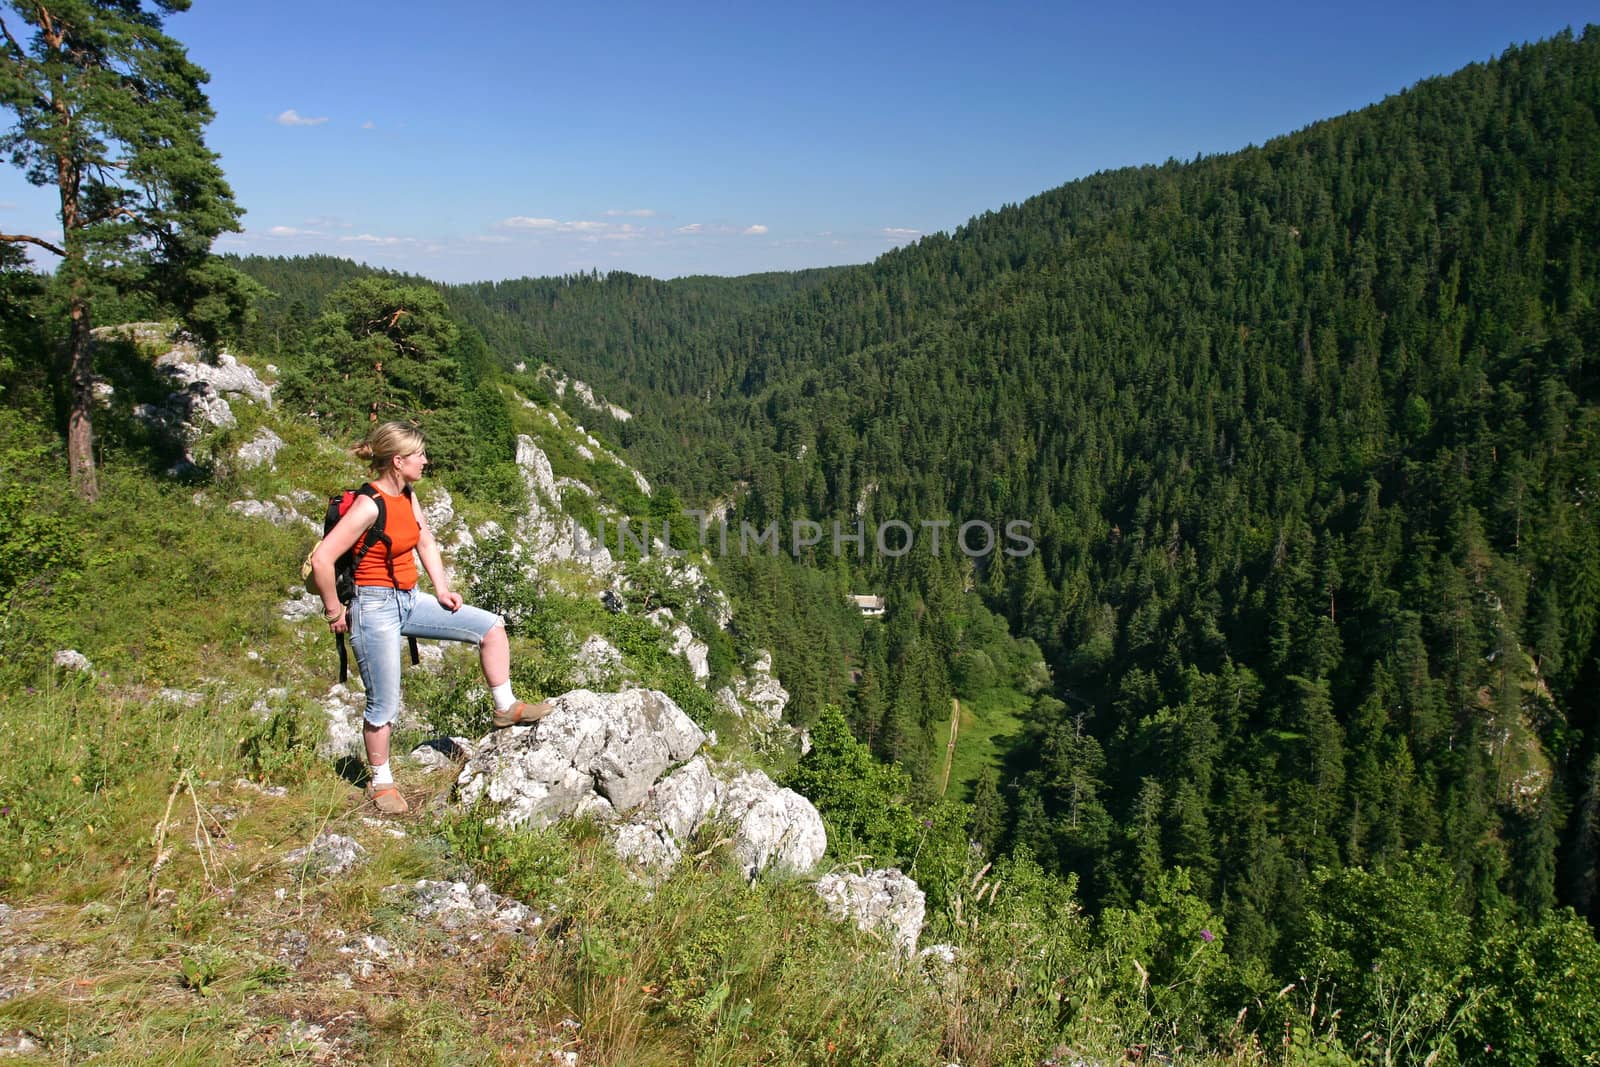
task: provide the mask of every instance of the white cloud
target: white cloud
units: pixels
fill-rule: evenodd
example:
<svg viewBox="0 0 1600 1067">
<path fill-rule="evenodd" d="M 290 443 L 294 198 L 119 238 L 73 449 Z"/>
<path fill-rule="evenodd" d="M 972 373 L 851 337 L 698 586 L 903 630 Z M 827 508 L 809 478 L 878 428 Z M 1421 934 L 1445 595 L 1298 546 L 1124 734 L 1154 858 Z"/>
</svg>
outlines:
<svg viewBox="0 0 1600 1067">
<path fill-rule="evenodd" d="M 680 234 L 695 235 L 705 232 L 705 227 L 700 223 L 694 223 L 676 228 L 675 232 Z"/>
<path fill-rule="evenodd" d="M 481 243 L 503 244 L 511 242 L 511 238 L 500 234 L 473 235 L 469 240 Z"/>
<path fill-rule="evenodd" d="M 497 225 L 502 228 L 518 230 L 530 230 L 548 233 L 563 233 L 592 234 L 604 232 L 614 228 L 614 224 L 589 220 L 579 220 L 563 221 L 551 218 L 523 216 L 512 216 L 500 221 Z"/>
<path fill-rule="evenodd" d="M 361 125 L 361 129 L 368 130 L 376 129 L 376 124 L 370 120 L 366 120 Z"/>
<path fill-rule="evenodd" d="M 0 210 L 15 210 L 18 205 L 13 202 L 6 201 L 4 202 L 0 202 Z"/>
<path fill-rule="evenodd" d="M 364 233 L 359 235 L 343 236 L 338 239 L 343 242 L 356 242 L 386 246 L 390 246 L 416 243 L 416 239 L 411 237 L 385 236 Z"/>
<path fill-rule="evenodd" d="M 268 236 L 279 237 L 324 236 L 320 231 L 280 225 L 270 227 L 267 231 Z"/>
<path fill-rule="evenodd" d="M 765 235 L 768 231 L 768 226 L 760 224 L 755 224 L 748 227 L 741 232 L 745 235 Z"/>
<path fill-rule="evenodd" d="M 296 127 L 321 125 L 329 121 L 328 117 L 303 117 L 294 109 L 287 109 L 278 115 L 275 121 L 280 125 Z"/>
<path fill-rule="evenodd" d="M 658 216 L 658 212 L 651 209 L 608 209 L 604 214 L 609 217 L 622 217 L 653 218 Z"/>
<path fill-rule="evenodd" d="M 911 228 L 892 227 L 883 227 L 880 231 L 883 237 L 893 240 L 910 240 L 920 236 L 922 232 Z"/>
</svg>

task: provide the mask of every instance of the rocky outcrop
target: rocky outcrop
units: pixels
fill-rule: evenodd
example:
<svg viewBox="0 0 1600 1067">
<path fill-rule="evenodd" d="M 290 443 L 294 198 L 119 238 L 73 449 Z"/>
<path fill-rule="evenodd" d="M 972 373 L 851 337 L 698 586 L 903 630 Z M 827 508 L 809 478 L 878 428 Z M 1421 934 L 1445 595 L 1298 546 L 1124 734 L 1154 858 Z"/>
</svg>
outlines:
<svg viewBox="0 0 1600 1067">
<path fill-rule="evenodd" d="M 170 351 L 155 361 L 155 366 L 189 392 L 219 396 L 234 395 L 271 407 L 272 395 L 271 387 L 262 382 L 252 369 L 240 363 L 227 352 L 218 353 L 215 363 L 205 362 L 196 344 L 179 340 Z"/>
<path fill-rule="evenodd" d="M 53 654 L 52 661 L 53 665 L 77 672 L 86 672 L 92 670 L 92 664 L 82 653 L 74 649 L 60 649 Z"/>
<path fill-rule="evenodd" d="M 749 877 L 753 877 L 769 867 L 796 873 L 808 873 L 821 860 L 826 848 L 826 834 L 820 815 L 809 801 L 792 790 L 778 786 L 763 772 L 756 770 L 737 775 L 725 788 L 721 816 L 734 827 L 734 851 Z"/>
<path fill-rule="evenodd" d="M 685 659 L 689 665 L 695 681 L 703 686 L 710 675 L 708 661 L 709 649 L 705 642 L 697 639 L 688 625 L 675 619 L 672 611 L 666 607 L 648 613 L 647 618 L 656 626 L 667 631 L 672 640 L 671 653 Z"/>
<path fill-rule="evenodd" d="M 599 399 L 588 384 L 579 379 L 572 379 L 548 366 L 540 368 L 540 376 L 550 380 L 556 391 L 557 397 L 564 397 L 569 388 L 589 409 L 605 412 L 618 421 L 628 421 L 632 419 L 632 413 L 615 404 Z"/>
<path fill-rule="evenodd" d="M 574 657 L 573 681 L 580 686 L 591 686 L 604 683 L 622 670 L 622 653 L 597 633 L 586 638 Z"/>
<path fill-rule="evenodd" d="M 528 435 L 519 435 L 517 439 L 516 463 L 522 470 L 526 484 L 546 502 L 555 505 L 560 504 L 560 491 L 547 456 Z"/>
<path fill-rule="evenodd" d="M 227 509 L 246 518 L 266 521 L 280 527 L 303 527 L 320 536 L 322 532 L 322 525 L 302 514 L 297 508 L 294 500 L 288 497 L 280 496 L 271 501 L 248 499 L 229 502 Z"/>
<path fill-rule="evenodd" d="M 527 550 L 534 565 L 566 560 L 574 561 L 598 577 L 608 579 L 618 568 L 605 544 L 590 531 L 584 529 L 560 510 L 560 487 L 554 476 L 547 457 L 530 436 L 520 435 L 518 439 L 517 462 L 529 492 L 527 511 L 518 520 L 515 537 Z"/>
<path fill-rule="evenodd" d="M 753 714 L 758 725 L 781 723 L 790 695 L 771 673 L 771 659 L 768 653 L 762 652 L 753 667 L 751 675 L 735 679 L 730 687 L 725 687 L 717 692 L 716 697 L 722 705 L 739 718 L 746 718 L 748 712 Z"/>
<path fill-rule="evenodd" d="M 250 469 L 266 466 L 270 469 L 275 469 L 275 459 L 286 443 L 276 433 L 265 427 L 260 427 L 250 441 L 240 446 L 235 456 L 240 467 Z"/>
<path fill-rule="evenodd" d="M 552 713 L 530 727 L 512 727 L 489 736 L 466 763 L 458 780 L 458 797 L 468 805 L 484 799 L 500 807 L 495 821 L 501 826 L 542 825 L 581 810 L 627 812 L 639 805 L 669 766 L 689 759 L 706 739 L 704 734 L 667 695 L 656 690 L 632 690 L 604 695 L 579 688 L 554 699 Z"/>
<path fill-rule="evenodd" d="M 724 787 L 713 775 L 705 758 L 698 756 L 650 789 L 646 799 L 627 824 L 618 828 L 614 842 L 615 849 L 621 857 L 658 871 L 667 871 L 681 858 L 682 848 L 720 807 Z"/>
<path fill-rule="evenodd" d="M 464 882 L 448 882 L 423 879 L 409 886 L 396 885 L 384 888 L 384 896 L 409 904 L 417 918 L 434 922 L 446 932 L 477 934 L 488 931 L 512 934 L 530 933 L 542 924 L 542 918 L 527 905 L 513 899 L 496 894 L 483 884 L 471 886 Z"/>
<path fill-rule="evenodd" d="M 826 875 L 817 882 L 815 890 L 836 918 L 852 920 L 860 930 L 885 936 L 896 953 L 908 959 L 914 954 L 925 916 L 925 894 L 910 877 L 896 869 L 879 869 L 862 873 L 834 873 Z"/>
<path fill-rule="evenodd" d="M 207 428 L 228 428 L 237 424 L 228 398 L 242 398 L 271 407 L 272 390 L 249 368 L 224 351 L 216 354 L 214 361 L 208 360 L 196 341 L 163 323 L 136 323 L 95 329 L 94 334 L 98 340 L 130 340 L 142 346 L 166 350 L 153 362 L 157 373 L 167 381 L 171 390 L 161 402 L 135 405 L 134 416 L 175 440 L 183 449 L 183 459 L 173 467 L 173 474 L 194 467 L 195 460 L 191 450 Z"/>
</svg>

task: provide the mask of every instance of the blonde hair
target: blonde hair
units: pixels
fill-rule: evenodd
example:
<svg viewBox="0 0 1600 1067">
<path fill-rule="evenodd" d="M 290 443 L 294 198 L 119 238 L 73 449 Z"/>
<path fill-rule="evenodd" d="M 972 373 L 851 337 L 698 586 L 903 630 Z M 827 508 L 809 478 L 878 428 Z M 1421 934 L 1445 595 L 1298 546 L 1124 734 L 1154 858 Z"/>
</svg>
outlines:
<svg viewBox="0 0 1600 1067">
<path fill-rule="evenodd" d="M 368 461 L 372 470 L 381 474 L 389 469 L 394 457 L 411 455 L 423 450 L 425 446 L 424 438 L 420 429 L 413 422 L 389 421 L 381 424 L 372 429 L 364 440 L 353 449 L 354 454 Z"/>
</svg>

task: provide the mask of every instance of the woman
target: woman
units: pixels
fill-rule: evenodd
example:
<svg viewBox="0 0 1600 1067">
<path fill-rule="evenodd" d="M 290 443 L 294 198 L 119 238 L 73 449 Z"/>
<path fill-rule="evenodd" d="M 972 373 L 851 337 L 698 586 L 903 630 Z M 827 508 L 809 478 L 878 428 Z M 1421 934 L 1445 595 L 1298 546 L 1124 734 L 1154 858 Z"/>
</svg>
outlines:
<svg viewBox="0 0 1600 1067">
<path fill-rule="evenodd" d="M 483 674 L 494 698 L 496 728 L 535 722 L 550 712 L 549 703 L 528 704 L 515 699 L 509 679 L 509 645 L 501 617 L 466 604 L 449 586 L 436 542 L 412 487 L 422 476 L 428 462 L 422 432 L 409 423 L 389 422 L 374 428 L 355 453 L 369 460 L 373 475 L 369 484 L 384 498 L 387 545 L 380 539 L 361 557 L 355 572 L 356 595 L 347 612 L 336 596 L 334 562 L 359 544 L 378 517 L 378 506 L 370 496 L 357 495 L 345 515 L 311 555 L 312 573 L 332 632 L 349 634 L 366 693 L 363 738 L 371 772 L 366 794 L 383 813 L 398 814 L 409 809 L 392 776 L 389 750 L 391 725 L 399 710 L 403 638 L 412 637 L 460 641 L 479 645 Z M 432 596 L 416 589 L 418 557 L 436 593 Z"/>
</svg>

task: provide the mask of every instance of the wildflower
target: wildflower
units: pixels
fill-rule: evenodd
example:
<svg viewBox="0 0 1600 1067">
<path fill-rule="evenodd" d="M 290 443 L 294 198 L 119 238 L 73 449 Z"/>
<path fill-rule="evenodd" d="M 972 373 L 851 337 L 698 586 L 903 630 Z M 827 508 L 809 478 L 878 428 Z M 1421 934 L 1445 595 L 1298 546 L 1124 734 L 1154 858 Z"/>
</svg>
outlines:
<svg viewBox="0 0 1600 1067">
<path fill-rule="evenodd" d="M 1201 939 L 1206 943 L 1214 942 L 1215 936 L 1209 929 L 1202 929 L 1200 932 Z"/>
</svg>

